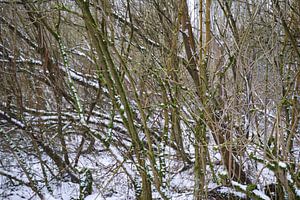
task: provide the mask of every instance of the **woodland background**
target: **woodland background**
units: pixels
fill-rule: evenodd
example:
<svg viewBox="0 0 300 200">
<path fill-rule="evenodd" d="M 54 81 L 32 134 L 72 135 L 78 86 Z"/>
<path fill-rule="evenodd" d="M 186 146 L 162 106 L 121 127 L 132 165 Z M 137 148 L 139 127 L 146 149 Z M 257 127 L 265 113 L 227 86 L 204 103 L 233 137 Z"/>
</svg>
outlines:
<svg viewBox="0 0 300 200">
<path fill-rule="evenodd" d="M 300 199 L 300 194 L 300 95 L 300 0 L 111 0 L 0 0 L 0 199 L 139 199 L 143 200 L 158 199 Z"/>
</svg>

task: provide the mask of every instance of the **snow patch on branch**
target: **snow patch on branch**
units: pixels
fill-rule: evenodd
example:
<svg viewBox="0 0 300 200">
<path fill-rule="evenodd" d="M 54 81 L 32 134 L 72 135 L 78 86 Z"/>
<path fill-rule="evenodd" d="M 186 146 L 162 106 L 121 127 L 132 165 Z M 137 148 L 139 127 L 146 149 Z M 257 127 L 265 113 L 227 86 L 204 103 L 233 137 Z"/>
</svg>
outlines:
<svg viewBox="0 0 300 200">
<path fill-rule="evenodd" d="M 271 200 L 270 197 L 269 197 L 263 193 L 263 192 L 256 189 L 252 191 L 255 195 L 264 200 Z"/>
<path fill-rule="evenodd" d="M 5 111 L 0 110 L 0 115 L 2 115 L 7 119 L 16 125 L 21 128 L 25 128 L 25 124 L 18 120 L 14 118 L 13 118 L 4 112 Z"/>
</svg>

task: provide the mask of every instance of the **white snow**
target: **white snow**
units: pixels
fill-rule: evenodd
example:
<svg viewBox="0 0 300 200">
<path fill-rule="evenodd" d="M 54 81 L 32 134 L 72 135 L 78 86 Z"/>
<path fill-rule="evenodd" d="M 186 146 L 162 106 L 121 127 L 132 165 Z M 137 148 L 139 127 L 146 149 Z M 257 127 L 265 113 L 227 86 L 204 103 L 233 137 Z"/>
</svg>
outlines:
<svg viewBox="0 0 300 200">
<path fill-rule="evenodd" d="M 218 193 L 219 192 L 223 194 L 229 194 L 227 193 L 233 194 L 238 197 L 243 198 L 247 197 L 246 196 L 244 193 L 240 192 L 238 192 L 232 189 L 233 188 L 224 187 L 220 187 L 222 188 L 218 189 Z"/>
<path fill-rule="evenodd" d="M 281 161 L 279 161 L 278 164 L 280 168 L 286 169 L 287 168 L 287 164 Z"/>
<path fill-rule="evenodd" d="M 11 120 L 11 122 L 12 122 L 18 126 L 22 128 L 25 128 L 25 125 L 20 121 L 11 117 L 1 110 L 0 109 L 0 114 L 1 114 L 5 116 Z"/>
<path fill-rule="evenodd" d="M 239 188 L 244 191 L 247 191 L 247 186 L 245 185 L 243 185 L 235 181 L 232 181 L 232 185 Z"/>
<path fill-rule="evenodd" d="M 188 29 L 186 29 L 182 32 L 188 37 L 189 37 L 189 34 Z"/>
<path fill-rule="evenodd" d="M 98 194 L 93 194 L 86 197 L 85 200 L 104 200 L 104 199 L 100 193 L 96 193 Z"/>
<path fill-rule="evenodd" d="M 89 80 L 82 74 L 73 70 L 74 69 L 69 69 L 71 78 L 78 81 L 91 86 L 98 89 L 99 88 L 98 81 L 95 79 L 89 79 Z M 62 66 L 59 67 L 65 72 L 67 72 L 67 69 Z"/>
<path fill-rule="evenodd" d="M 53 196 L 49 194 L 45 194 L 44 197 L 45 200 L 59 200 L 53 197 Z"/>
<path fill-rule="evenodd" d="M 254 194 L 264 200 L 271 200 L 270 197 L 269 197 L 266 195 L 261 191 L 255 189 L 255 190 L 252 191 Z"/>
<path fill-rule="evenodd" d="M 123 197 L 125 196 L 119 195 L 118 194 L 111 197 L 104 197 L 106 198 L 102 197 L 103 196 L 99 193 L 95 193 L 95 194 L 90 195 L 85 198 L 85 200 L 124 200 L 127 198 Z"/>
<path fill-rule="evenodd" d="M 228 175 L 227 171 L 223 170 L 218 173 L 222 176 L 227 176 Z"/>
<path fill-rule="evenodd" d="M 295 189 L 295 192 L 298 197 L 300 197 L 300 189 Z"/>
<path fill-rule="evenodd" d="M 263 192 L 256 189 L 252 191 L 255 195 L 264 200 L 271 200 L 268 196 L 263 193 Z M 247 190 L 247 186 L 234 181 L 232 181 L 232 185 L 239 188 L 244 191 L 246 192 Z"/>
</svg>

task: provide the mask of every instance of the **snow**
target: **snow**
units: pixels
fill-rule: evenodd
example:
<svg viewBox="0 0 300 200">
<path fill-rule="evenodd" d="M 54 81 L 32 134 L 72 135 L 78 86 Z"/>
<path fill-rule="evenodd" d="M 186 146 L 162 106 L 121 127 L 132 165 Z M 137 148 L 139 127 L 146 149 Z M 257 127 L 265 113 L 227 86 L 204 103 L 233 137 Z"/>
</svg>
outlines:
<svg viewBox="0 0 300 200">
<path fill-rule="evenodd" d="M 244 191 L 247 191 L 247 186 L 245 185 L 243 185 L 235 181 L 231 181 L 233 186 L 237 187 Z"/>
<path fill-rule="evenodd" d="M 264 200 L 271 200 L 268 196 L 263 193 L 262 191 L 256 189 L 252 191 L 253 193 L 254 194 L 258 197 Z M 242 190 L 246 192 L 247 192 L 247 186 L 234 181 L 231 181 L 233 186 L 237 187 Z"/>
<path fill-rule="evenodd" d="M 246 196 L 244 193 L 236 191 L 234 189 L 226 187 L 222 187 L 217 190 L 219 193 L 226 194 L 232 194 L 237 197 L 241 198 L 245 198 Z"/>
<path fill-rule="evenodd" d="M 160 45 L 151 39 L 149 38 L 147 38 L 147 41 L 153 45 L 157 46 L 161 46 Z"/>
<path fill-rule="evenodd" d="M 96 193 L 98 194 L 93 194 L 86 197 L 85 200 L 104 200 L 104 199 L 100 193 Z"/>
<path fill-rule="evenodd" d="M 4 112 L 5 111 L 0 110 L 0 114 L 4 115 L 4 116 L 10 120 L 12 121 L 10 122 L 12 122 L 16 125 L 22 128 L 25 128 L 25 125 L 20 121 L 11 117 Z"/>
<path fill-rule="evenodd" d="M 127 198 L 121 195 L 117 194 L 111 197 L 101 197 L 103 196 L 99 193 L 95 193 L 95 194 L 90 195 L 85 198 L 84 200 L 124 200 Z"/>
<path fill-rule="evenodd" d="M 190 178 L 188 178 L 187 172 L 181 172 L 183 173 L 176 174 L 173 178 L 170 183 L 170 186 L 176 190 L 174 191 L 189 191 L 194 189 L 192 189 L 194 185 L 194 180 Z"/>
<path fill-rule="evenodd" d="M 271 200 L 270 197 L 269 197 L 263 193 L 263 192 L 256 189 L 252 191 L 255 195 L 264 200 Z"/>
<path fill-rule="evenodd" d="M 49 194 L 45 194 L 44 196 L 44 200 L 59 200 L 53 197 L 53 196 Z"/>
<path fill-rule="evenodd" d="M 186 29 L 182 32 L 188 37 L 189 37 L 189 34 L 188 29 Z"/>
<path fill-rule="evenodd" d="M 287 164 L 281 161 L 279 161 L 278 164 L 280 168 L 286 169 L 287 168 Z"/>
<path fill-rule="evenodd" d="M 92 155 L 82 155 L 77 166 L 87 167 L 92 170 L 96 185 L 94 188 L 95 193 L 85 198 L 86 200 L 119 199 L 128 199 L 130 195 L 126 195 L 119 193 L 124 188 L 133 193 L 132 187 L 124 174 L 124 170 L 134 179 L 139 179 L 136 167 L 130 160 L 129 157 L 124 156 L 126 153 L 122 148 L 111 144 L 108 149 L 104 149 L 105 153 L 98 153 L 103 151 L 104 147 L 95 145 L 95 150 Z M 88 88 L 99 89 L 98 77 L 88 74 L 78 72 L 68 64 L 68 59 L 65 51 L 66 47 L 61 44 L 61 53 L 64 57 L 65 65 L 59 64 L 60 71 L 64 76 L 68 75 L 70 87 L 72 90 L 79 108 L 79 112 L 62 111 L 63 129 L 67 133 L 69 129 L 72 129 L 73 124 L 80 122 L 93 133 L 98 135 L 103 139 L 107 138 L 107 130 L 105 125 L 102 133 L 96 125 L 108 124 L 112 123 L 110 113 L 104 114 L 94 110 L 88 121 L 86 120 L 88 115 L 83 113 L 85 107 L 81 108 L 81 100 L 79 95 L 77 98 L 77 92 L 83 97 L 79 92 L 82 91 L 72 81 L 88 87 Z M 193 172 L 193 168 L 184 171 L 181 163 L 177 160 L 171 160 L 175 154 L 172 148 L 161 142 L 161 147 L 164 151 L 159 152 L 159 156 L 163 158 L 167 165 L 162 167 L 167 175 L 167 189 L 162 190 L 169 195 L 171 199 L 193 199 L 194 176 Z M 78 185 L 67 185 L 67 183 L 59 183 L 57 187 L 51 182 L 51 187 L 55 188 L 53 194 L 44 193 L 45 199 L 54 200 L 58 199 L 63 200 L 67 200 L 76 194 L 78 197 Z M 25 117 L 24 122 L 28 122 L 32 125 L 40 120 L 44 120 L 45 125 L 57 123 L 58 118 L 56 112 L 40 110 L 31 110 L 34 112 L 29 112 L 29 108 L 25 108 Z M 258 173 L 256 177 L 260 185 L 258 188 L 260 189 L 269 182 L 275 182 L 274 174 L 270 169 L 266 168 L 267 160 L 262 163 L 255 164 Z M 125 141 L 121 136 L 127 134 L 126 128 L 123 125 L 119 115 L 113 118 L 114 129 L 118 136 L 112 134 L 108 137 L 121 141 L 125 148 L 131 145 L 131 141 Z M 19 127 L 25 128 L 25 124 L 18 120 L 9 116 L 1 110 L 0 114 L 4 115 L 4 124 L 8 120 L 12 122 Z M 42 65 L 41 61 L 30 58 L 26 60 L 25 56 L 20 56 L 20 59 L 16 59 L 17 63 Z M 225 193 L 232 193 L 243 198 L 246 196 L 243 192 L 238 192 L 231 188 L 223 187 L 218 191 Z M 32 190 L 21 188 L 17 188 L 18 192 L 26 198 L 32 195 Z M 190 114 L 194 109 L 181 108 L 186 114 L 188 123 L 195 124 Z M 271 199 L 261 191 L 256 189 L 251 192 L 259 197 L 263 199 Z M 183 137 L 190 136 L 191 127 L 182 125 Z M 244 191 L 247 191 L 247 186 L 233 181 L 232 185 L 239 188 Z M 184 147 L 192 158 L 195 152 L 190 142 L 188 147 Z M 74 50 L 73 53 L 84 57 L 94 63 L 83 51 Z M 221 167 L 217 166 L 217 174 L 225 176 L 228 173 Z M 10 172 L 0 170 L 0 173 L 6 173 L 6 175 L 14 176 L 18 175 L 15 171 L 10 169 Z M 222 161 L 220 153 L 213 153 L 212 160 Z M 279 160 L 278 164 L 280 168 L 287 169 L 289 165 Z M 211 152 L 218 151 L 219 147 L 212 143 L 213 147 L 209 147 Z M 269 120 L 276 119 L 269 110 L 266 114 Z M 245 115 L 241 116 L 245 118 L 245 129 L 251 123 Z M 160 57 L 150 53 L 154 60 L 158 63 L 160 62 Z M 148 43 L 160 46 L 154 40 L 146 39 Z M 122 111 L 124 107 L 117 95 L 116 98 Z M 47 137 L 45 132 L 45 139 L 54 139 L 58 133 L 53 133 L 53 137 Z M 28 164 L 28 160 L 25 160 L 27 166 L 30 166 L 32 170 L 37 171 L 38 169 Z M 252 167 L 249 177 L 255 176 L 255 171 Z M 153 122 L 152 115 L 147 123 L 150 127 Z M 68 149 L 79 145 L 75 142 L 71 145 L 68 145 Z M 207 185 L 212 184 L 210 175 L 208 175 Z M 158 123 L 166 123 L 163 119 L 157 118 Z M 159 199 L 159 194 L 154 190 L 153 195 Z M 70 160 L 73 159 L 72 154 L 74 149 L 70 149 Z M 300 191 L 295 187 L 296 194 L 300 197 Z M 44 73 L 36 68 L 37 75 Z M 107 195 L 107 190 L 114 188 L 112 192 Z M 146 46 L 139 46 L 141 50 L 146 50 Z M 182 32 L 188 36 L 188 29 Z M 102 87 L 103 91 L 108 93 L 107 88 Z M 139 127 L 143 128 L 138 122 L 134 122 Z M 287 180 L 292 181 L 290 173 Z M 42 174 L 37 173 L 33 175 L 38 177 Z M 162 108 L 169 105 L 160 104 Z M 75 140 L 79 141 L 82 137 L 77 137 Z M 173 169 L 173 164 L 179 166 Z M 214 187 L 220 187 L 220 185 L 215 184 Z M 265 111 L 256 111 L 264 114 Z M 10 62 L 7 60 L 0 60 L 4 62 Z M 96 110 L 101 110 L 100 105 Z M 92 51 L 90 47 L 86 51 Z M 130 154 L 130 150 L 128 147 L 128 154 Z M 18 199 L 17 197 L 13 196 L 13 199 Z M 69 137 L 76 137 L 75 134 Z M 18 179 L 23 180 L 24 176 Z M 209 92 L 205 94 L 209 97 Z M 66 143 L 70 144 L 69 139 Z M 11 113 L 17 113 L 15 110 Z M 0 55 L 4 55 L 1 51 Z M 137 114 L 137 118 L 141 117 Z M 67 134 L 65 138 L 69 138 Z M 190 160 L 194 161 L 194 157 Z M 117 192 L 114 191 L 117 187 Z M 194 139 L 192 137 L 187 139 Z M 98 130 L 94 130 L 91 127 Z M 2 192 L 0 187 L 0 193 Z"/>
<path fill-rule="evenodd" d="M 295 192 L 298 197 L 300 197 L 300 189 L 295 189 Z"/>
<path fill-rule="evenodd" d="M 92 79 L 88 79 L 81 73 L 77 72 L 72 69 L 69 69 L 70 75 L 71 78 L 75 80 L 91 86 L 97 89 L 99 88 L 98 81 L 97 82 L 96 78 Z M 60 66 L 63 71 L 66 72 L 67 72 L 67 69 L 63 68 L 65 67 Z"/>
<path fill-rule="evenodd" d="M 15 178 L 26 183 L 27 183 L 27 180 L 22 178 L 18 177 L 13 173 L 0 169 L 0 175 L 6 175 L 4 176 Z"/>
<path fill-rule="evenodd" d="M 223 170 L 218 173 L 222 176 L 227 176 L 228 175 L 227 171 Z"/>
</svg>

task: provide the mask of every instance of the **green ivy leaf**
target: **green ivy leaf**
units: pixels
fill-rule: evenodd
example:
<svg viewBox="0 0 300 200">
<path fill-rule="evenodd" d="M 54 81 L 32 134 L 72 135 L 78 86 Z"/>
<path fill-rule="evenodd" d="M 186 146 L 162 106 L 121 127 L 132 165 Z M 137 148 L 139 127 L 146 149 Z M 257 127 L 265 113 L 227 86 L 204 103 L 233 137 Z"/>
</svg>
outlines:
<svg viewBox="0 0 300 200">
<path fill-rule="evenodd" d="M 246 189 L 248 193 L 249 192 L 250 192 L 256 189 L 257 187 L 257 185 L 255 184 L 249 184 Z"/>
</svg>

